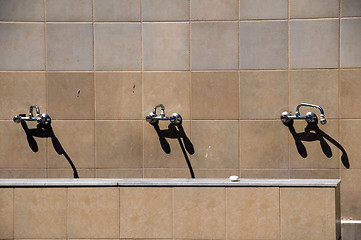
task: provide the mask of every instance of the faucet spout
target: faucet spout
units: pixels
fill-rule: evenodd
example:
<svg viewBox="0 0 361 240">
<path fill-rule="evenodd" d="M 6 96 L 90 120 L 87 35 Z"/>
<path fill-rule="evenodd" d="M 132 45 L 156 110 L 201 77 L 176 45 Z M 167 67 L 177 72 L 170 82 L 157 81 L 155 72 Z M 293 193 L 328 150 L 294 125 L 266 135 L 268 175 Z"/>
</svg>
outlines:
<svg viewBox="0 0 361 240">
<path fill-rule="evenodd" d="M 156 114 L 156 109 L 160 107 L 161 109 L 161 111 L 160 116 L 165 117 L 165 111 L 164 113 L 165 109 L 165 108 L 163 104 L 159 104 L 155 106 L 153 110 L 153 114 L 157 115 Z"/>
</svg>

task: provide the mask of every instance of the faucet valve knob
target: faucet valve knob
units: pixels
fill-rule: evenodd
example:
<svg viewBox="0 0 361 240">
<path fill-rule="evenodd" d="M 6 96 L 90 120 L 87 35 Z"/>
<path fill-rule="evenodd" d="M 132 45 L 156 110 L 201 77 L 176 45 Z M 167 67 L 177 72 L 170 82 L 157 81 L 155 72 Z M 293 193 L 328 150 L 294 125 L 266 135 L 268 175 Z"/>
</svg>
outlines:
<svg viewBox="0 0 361 240">
<path fill-rule="evenodd" d="M 41 114 L 40 118 L 37 119 L 37 122 L 40 124 L 49 124 L 51 123 L 51 119 L 49 115 L 47 114 Z"/>
<path fill-rule="evenodd" d="M 292 115 L 288 112 L 284 112 L 280 115 L 282 116 L 280 117 L 282 122 L 285 123 L 287 123 L 291 121 L 291 120 L 293 120 L 288 117 Z"/>
<path fill-rule="evenodd" d="M 16 115 L 15 117 L 14 115 L 13 121 L 16 123 L 20 123 L 21 121 L 22 120 L 20 115 Z"/>
<path fill-rule="evenodd" d="M 149 123 L 154 123 L 158 120 L 154 117 L 156 117 L 156 113 L 155 115 L 152 111 L 151 113 L 148 113 L 150 114 L 146 116 L 146 121 Z"/>
<path fill-rule="evenodd" d="M 317 119 L 317 118 L 316 114 L 312 112 L 308 112 L 307 114 L 306 112 L 305 118 L 306 116 L 306 121 L 309 123 L 314 123 Z"/>
<path fill-rule="evenodd" d="M 176 113 L 173 113 L 171 117 L 169 118 L 171 123 L 178 124 L 182 122 L 182 116 L 181 118 L 180 114 Z"/>
</svg>

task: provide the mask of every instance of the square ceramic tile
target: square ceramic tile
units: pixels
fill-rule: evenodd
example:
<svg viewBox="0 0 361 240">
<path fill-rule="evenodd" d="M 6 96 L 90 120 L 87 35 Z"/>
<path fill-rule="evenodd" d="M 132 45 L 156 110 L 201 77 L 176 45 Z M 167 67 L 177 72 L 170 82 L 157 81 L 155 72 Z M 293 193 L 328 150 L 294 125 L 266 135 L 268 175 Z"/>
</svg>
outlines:
<svg viewBox="0 0 361 240">
<path fill-rule="evenodd" d="M 67 238 L 102 238 L 106 239 L 119 237 L 119 191 L 117 187 L 106 188 L 68 188 L 68 203 L 67 226 L 68 224 L 67 233 Z"/>
<path fill-rule="evenodd" d="M 1 168 L 0 171 L 0 178 L 46 178 L 48 177 L 47 172 L 47 168 L 46 170 L 44 166 L 44 169 L 24 169 L 18 168 L 20 169 L 8 168 Z"/>
<path fill-rule="evenodd" d="M 199 187 L 178 187 L 174 189 L 174 238 L 181 239 L 226 239 L 226 207 L 225 188 Z"/>
<path fill-rule="evenodd" d="M 142 121 L 97 121 L 95 126 L 96 156 L 96 169 L 102 169 L 139 168 L 143 168 L 143 133 L 142 135 L 143 127 Z"/>
<path fill-rule="evenodd" d="M 47 70 L 93 70 L 93 27 L 91 23 L 46 23 L 47 35 Z"/>
<path fill-rule="evenodd" d="M 361 15 L 361 2 L 358 0 L 342 0 L 341 3 L 341 7 L 342 11 L 341 16 L 344 17 L 360 17 Z"/>
<path fill-rule="evenodd" d="M 341 160 L 341 152 L 338 147 L 339 143 L 338 124 L 338 120 L 328 120 L 327 125 L 322 125 L 319 123 L 315 126 L 309 125 L 304 121 L 294 121 L 293 128 L 289 130 L 290 145 L 290 169 L 336 169 L 340 166 Z"/>
<path fill-rule="evenodd" d="M 94 20 L 97 21 L 140 21 L 141 18 L 140 13 L 141 15 L 140 4 L 141 0 L 94 0 Z"/>
<path fill-rule="evenodd" d="M 144 149 L 143 147 L 144 155 L 144 166 L 147 170 L 148 168 L 167 169 L 176 169 L 183 168 L 187 169 L 188 167 L 187 163 L 185 158 L 187 157 L 189 160 L 194 152 L 188 152 L 186 146 L 190 150 L 194 146 L 191 140 L 191 126 L 190 121 L 183 121 L 181 127 L 176 127 L 168 121 L 159 121 L 158 125 L 159 129 L 158 131 L 150 124 L 145 121 L 143 122 L 144 130 Z M 181 146 L 177 137 L 179 137 L 182 145 L 185 149 L 186 153 L 186 157 L 182 151 Z M 159 137 L 162 136 L 163 138 Z"/>
<path fill-rule="evenodd" d="M 46 92 L 46 81 L 44 72 L 0 72 L 0 94 L 2 101 L 0 101 L 0 109 L 3 109 L 0 112 L 0 119 L 7 120 L 12 120 L 15 115 L 22 114 L 29 114 L 29 110 L 30 106 L 36 104 L 39 108 L 41 113 L 47 113 Z"/>
<path fill-rule="evenodd" d="M 51 125 L 53 133 L 53 136 L 49 138 L 48 145 L 48 160 L 49 168 L 63 168 L 72 170 L 71 163 L 73 163 L 76 169 L 85 168 L 93 169 L 95 166 L 94 131 L 94 121 L 53 121 Z"/>
<path fill-rule="evenodd" d="M 144 70 L 189 70 L 189 23 L 143 23 L 143 66 Z"/>
<path fill-rule="evenodd" d="M 282 124 L 280 120 L 275 121 L 240 121 L 240 141 L 241 163 L 242 170 L 245 169 L 288 169 L 289 165 L 288 140 L 288 129 Z"/>
<path fill-rule="evenodd" d="M 16 1 L 10 0 L 0 0 L 0 21 L 44 21 L 44 7 L 43 0 L 20 0 Z"/>
<path fill-rule="evenodd" d="M 289 179 L 290 177 L 290 171 L 288 170 L 267 170 L 269 169 L 263 170 L 250 170 L 252 169 L 242 170 L 241 168 L 241 177 L 244 178 L 258 178 L 277 179 Z"/>
<path fill-rule="evenodd" d="M 191 174 L 189 170 L 190 169 L 182 168 L 145 168 L 144 171 L 144 178 L 191 178 Z M 195 176 L 198 177 L 198 175 Z"/>
<path fill-rule="evenodd" d="M 294 20 L 290 21 L 290 68 L 338 68 L 339 48 L 339 19 L 334 19 L 328 20 Z"/>
<path fill-rule="evenodd" d="M 96 172 L 96 178 L 143 178 L 143 169 L 141 168 L 137 169 L 97 169 Z"/>
<path fill-rule="evenodd" d="M 238 35 L 239 35 L 237 22 L 200 22 L 196 23 L 191 23 L 191 70 L 215 70 L 219 69 L 226 70 L 234 70 L 238 69 Z"/>
<path fill-rule="evenodd" d="M 302 1 L 294 0 L 290 0 L 290 18 L 332 18 L 330 17 L 338 18 L 339 16 L 339 0 L 308 0 Z"/>
<path fill-rule="evenodd" d="M 67 190 L 64 188 L 16 188 L 14 191 L 14 238 L 32 238 L 36 239 L 47 238 L 66 238 L 67 220 L 67 203 L 66 199 L 67 195 Z"/>
<path fill-rule="evenodd" d="M 299 240 L 304 239 L 305 235 L 305 232 L 316 239 L 337 239 L 336 232 L 336 219 L 335 188 L 281 188 L 280 193 L 280 202 L 281 234 L 281 239 L 292 239 Z"/>
<path fill-rule="evenodd" d="M 240 0 L 240 20 L 247 19 L 288 19 L 288 0 Z"/>
<path fill-rule="evenodd" d="M 194 170 L 195 178 L 228 178 L 231 176 L 240 176 L 240 171 L 238 167 L 233 168 L 235 169 L 196 169 Z"/>
<path fill-rule="evenodd" d="M 309 169 L 305 170 L 290 170 L 290 178 L 295 179 L 340 179 L 341 177 L 339 171 L 339 169 L 324 169 L 320 170 Z"/>
<path fill-rule="evenodd" d="M 195 153 L 191 158 L 191 163 L 195 169 L 239 169 L 239 156 L 238 152 L 239 148 L 238 137 L 238 121 L 226 121 L 192 121 L 192 141 Z"/>
<path fill-rule="evenodd" d="M 339 154 L 343 154 L 343 157 L 345 164 L 340 165 L 343 170 L 348 163 L 351 169 L 361 169 L 361 164 L 358 160 L 361 156 L 359 149 L 360 144 L 361 144 L 359 136 L 361 131 L 361 123 L 360 119 L 342 119 L 340 126 L 340 144 L 343 148 L 343 152 Z"/>
<path fill-rule="evenodd" d="M 49 21 L 92 21 L 92 0 L 46 0 L 46 20 Z"/>
<path fill-rule="evenodd" d="M 294 113 L 296 108 L 298 104 L 303 103 L 307 103 L 317 105 L 321 107 L 324 111 L 326 119 L 329 118 L 338 118 L 338 70 L 309 70 L 307 71 L 291 71 L 289 77 L 290 75 L 290 109 L 287 111 Z M 310 111 L 314 112 L 319 117 L 320 111 L 316 108 L 301 107 L 300 110 L 303 115 Z"/>
<path fill-rule="evenodd" d="M 357 183 L 360 181 L 361 171 L 360 169 L 341 169 L 341 217 L 344 219 L 360 219 L 361 215 L 360 204 L 360 196 L 361 192 L 359 187 Z"/>
<path fill-rule="evenodd" d="M 140 23 L 95 23 L 95 70 L 141 70 L 141 27 Z"/>
<path fill-rule="evenodd" d="M 173 189 L 161 187 L 155 188 L 144 188 L 138 187 L 134 188 L 130 187 L 122 187 L 120 190 L 120 238 L 140 238 L 147 239 L 152 238 L 156 239 L 163 238 L 172 238 L 173 234 Z"/>
<path fill-rule="evenodd" d="M 238 119 L 239 115 L 239 76 L 238 72 L 191 72 L 192 84 L 192 119 L 212 120 L 215 119 Z"/>
<path fill-rule="evenodd" d="M 140 72 L 96 72 L 95 75 L 96 86 L 95 84 L 96 94 L 96 120 L 113 119 L 131 119 L 144 120 L 144 117 L 142 113 L 142 78 Z"/>
<path fill-rule="evenodd" d="M 93 120 L 95 117 L 94 86 L 94 73 L 68 72 L 47 72 L 48 90 L 48 101 L 49 115 L 54 119 L 73 119 L 71 120 L 80 119 L 84 119 Z"/>
<path fill-rule="evenodd" d="M 10 120 L 8 121 L 0 121 L 0 160 L 0 168 L 23 169 L 42 170 L 46 169 L 46 138 L 42 137 L 36 137 L 37 129 L 37 124 L 33 122 L 29 122 L 24 125 L 26 132 L 25 131 L 21 124 L 17 124 Z"/>
<path fill-rule="evenodd" d="M 143 21 L 189 21 L 189 0 L 142 0 L 142 9 Z"/>
<path fill-rule="evenodd" d="M 48 169 L 47 174 L 47 178 L 76 178 L 74 171 L 70 166 L 68 163 L 68 166 L 63 169 Z M 95 170 L 94 168 L 90 169 L 84 169 L 76 168 L 76 172 L 79 178 L 94 178 L 96 177 Z M 62 161 L 65 161 L 65 157 L 64 160 Z"/>
<path fill-rule="evenodd" d="M 14 229 L 14 222 L 13 224 L 14 216 L 14 204 L 13 199 L 14 201 L 13 192 L 13 188 L 1 188 L 0 191 L 0 238 L 5 239 L 9 239 L 14 237 L 13 233 Z"/>
<path fill-rule="evenodd" d="M 361 22 L 361 19 L 342 19 L 341 22 L 341 68 L 361 67 L 361 51 L 359 47 L 359 43 L 361 39 L 361 30 L 360 26 Z"/>
<path fill-rule="evenodd" d="M 0 23 L 0 57 L 2 60 L 0 63 L 0 70 L 45 70 L 45 52 L 44 29 L 44 23 Z"/>
<path fill-rule="evenodd" d="M 240 69 L 288 69 L 288 21 L 258 21 L 256 22 L 240 22 Z"/>
<path fill-rule="evenodd" d="M 174 113 L 179 113 L 183 120 L 190 120 L 190 103 L 191 85 L 190 78 L 191 74 L 188 72 L 142 72 L 143 80 L 143 120 L 151 112 L 153 111 L 153 108 L 159 104 L 163 104 L 165 108 L 165 112 L 166 116 L 170 116 Z M 159 116 L 161 108 L 159 108 L 156 111 Z"/>
<path fill-rule="evenodd" d="M 289 95 L 288 86 L 288 71 L 240 71 L 240 119 L 278 119 L 283 111 L 288 111 L 288 99 Z"/>
<path fill-rule="evenodd" d="M 279 215 L 279 188 L 265 188 L 244 187 L 240 188 L 226 188 L 227 200 L 227 239 L 276 239 L 280 236 Z"/>
<path fill-rule="evenodd" d="M 340 84 L 341 90 L 340 88 L 341 94 L 340 104 L 341 118 L 361 118 L 361 113 L 359 112 L 360 106 L 361 97 L 359 93 L 361 90 L 361 70 L 341 70 L 340 78 L 341 86 Z"/>
<path fill-rule="evenodd" d="M 194 20 L 238 20 L 238 0 L 191 0 L 191 19 Z"/>
</svg>

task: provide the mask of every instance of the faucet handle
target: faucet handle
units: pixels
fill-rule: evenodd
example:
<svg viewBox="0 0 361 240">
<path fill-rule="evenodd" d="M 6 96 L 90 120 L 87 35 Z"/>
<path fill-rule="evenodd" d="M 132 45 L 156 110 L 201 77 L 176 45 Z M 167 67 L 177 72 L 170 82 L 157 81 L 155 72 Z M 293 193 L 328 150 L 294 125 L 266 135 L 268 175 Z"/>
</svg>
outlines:
<svg viewBox="0 0 361 240">
<path fill-rule="evenodd" d="M 173 113 L 171 117 L 169 118 L 171 123 L 178 124 L 182 122 L 182 116 L 181 118 L 180 114 L 176 113 Z"/>
<path fill-rule="evenodd" d="M 49 124 L 51 123 L 51 119 L 49 115 L 47 114 L 41 114 L 41 115 L 38 119 L 37 117 L 37 122 L 40 124 Z"/>
<path fill-rule="evenodd" d="M 305 117 L 307 122 L 309 123 L 313 123 L 316 122 L 317 118 L 317 115 L 316 114 L 312 112 L 307 112 L 309 113 L 306 113 Z"/>
<path fill-rule="evenodd" d="M 147 122 L 152 124 L 153 123 L 157 122 L 158 120 L 156 118 L 157 115 L 153 112 L 150 112 L 149 115 L 146 116 L 146 120 Z"/>
<path fill-rule="evenodd" d="M 282 113 L 280 118 L 283 123 L 287 123 L 292 121 L 292 119 L 288 117 L 292 116 L 291 115 L 291 113 L 289 112 L 284 112 Z"/>
<path fill-rule="evenodd" d="M 16 123 L 20 123 L 22 119 L 21 115 L 20 117 L 21 114 L 14 116 L 13 121 Z"/>
</svg>

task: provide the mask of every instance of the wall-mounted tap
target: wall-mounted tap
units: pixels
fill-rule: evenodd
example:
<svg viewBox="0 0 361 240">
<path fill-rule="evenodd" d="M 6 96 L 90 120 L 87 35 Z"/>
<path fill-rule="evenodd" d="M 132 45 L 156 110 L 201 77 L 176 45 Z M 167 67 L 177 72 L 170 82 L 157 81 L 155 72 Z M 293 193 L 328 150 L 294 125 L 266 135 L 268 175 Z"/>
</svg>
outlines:
<svg viewBox="0 0 361 240">
<path fill-rule="evenodd" d="M 151 124 L 153 124 L 159 121 L 160 120 L 168 120 L 172 123 L 176 124 L 180 124 L 182 121 L 181 115 L 177 113 L 173 113 L 172 116 L 168 117 L 165 116 L 165 109 L 163 104 L 159 104 L 154 107 L 153 112 L 150 112 L 148 116 L 146 116 L 146 121 L 150 123 Z M 157 115 L 156 112 L 157 108 L 161 108 L 161 112 L 160 115 Z"/>
<path fill-rule="evenodd" d="M 289 112 L 284 112 L 282 113 L 280 118 L 283 123 L 288 123 L 294 120 L 295 119 L 304 119 L 309 123 L 317 122 L 316 121 L 317 119 L 317 115 L 314 113 L 312 112 L 308 112 L 304 115 L 306 116 L 301 116 L 299 110 L 301 106 L 304 106 L 317 108 L 319 109 L 321 113 L 320 116 L 320 120 L 321 124 L 326 124 L 326 118 L 325 118 L 323 109 L 319 106 L 311 104 L 305 103 L 300 103 L 296 108 L 296 110 L 295 115 L 291 115 L 291 113 Z"/>
<path fill-rule="evenodd" d="M 16 115 L 13 119 L 13 120 L 15 123 L 19 123 L 22 121 L 37 121 L 39 125 L 40 124 L 49 124 L 51 123 L 51 119 L 49 115 L 47 114 L 40 114 L 40 110 L 38 106 L 34 105 L 31 105 L 29 111 L 28 117 L 27 118 L 26 114 L 22 114 Z M 36 116 L 34 117 L 33 111 L 35 107 L 36 111 Z"/>
</svg>

